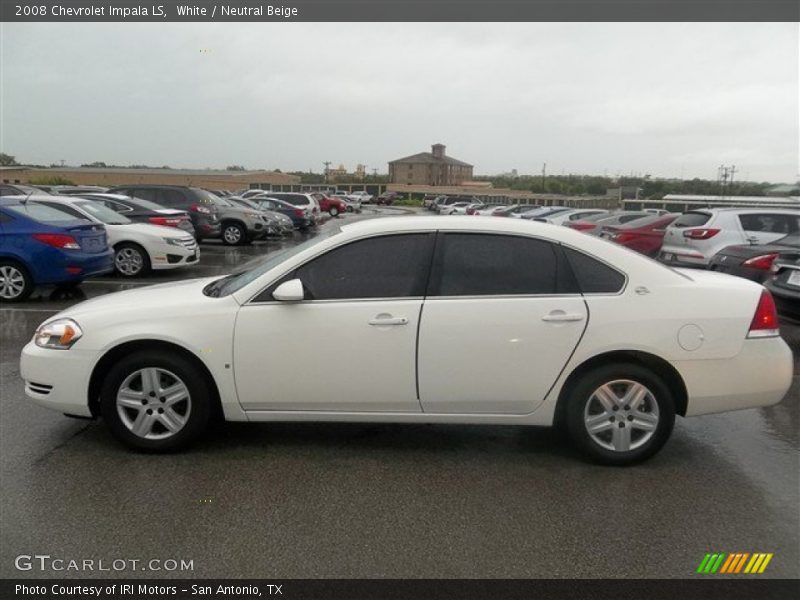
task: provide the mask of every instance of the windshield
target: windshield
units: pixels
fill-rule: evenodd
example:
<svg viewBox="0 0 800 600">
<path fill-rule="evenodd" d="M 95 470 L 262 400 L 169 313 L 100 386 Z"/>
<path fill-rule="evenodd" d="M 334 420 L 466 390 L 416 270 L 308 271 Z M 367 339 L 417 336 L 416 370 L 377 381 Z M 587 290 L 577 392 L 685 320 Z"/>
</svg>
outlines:
<svg viewBox="0 0 800 600">
<path fill-rule="evenodd" d="M 300 244 L 252 261 L 241 270 L 214 281 L 203 289 L 205 295 L 215 297 L 227 296 L 234 293 L 270 270 L 297 254 L 340 232 L 338 227 L 306 241 Z"/>
<path fill-rule="evenodd" d="M 105 224 L 110 225 L 117 225 L 128 224 L 133 221 L 119 214 L 113 210 L 98 202 L 90 201 L 81 201 L 74 204 L 79 208 Z"/>
<path fill-rule="evenodd" d="M 53 223 L 80 220 L 69 214 L 52 207 L 30 202 L 23 205 L 3 206 L 6 210 L 29 218 L 41 223 Z"/>
</svg>

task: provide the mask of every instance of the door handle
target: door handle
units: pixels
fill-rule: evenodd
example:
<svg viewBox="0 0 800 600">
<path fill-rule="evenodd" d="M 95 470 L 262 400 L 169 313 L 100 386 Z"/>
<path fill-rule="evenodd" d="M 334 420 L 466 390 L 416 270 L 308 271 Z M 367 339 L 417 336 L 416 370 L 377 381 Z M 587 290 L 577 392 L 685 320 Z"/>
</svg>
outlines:
<svg viewBox="0 0 800 600">
<path fill-rule="evenodd" d="M 374 318 L 368 321 L 368 324 L 372 326 L 390 326 L 405 325 L 408 323 L 408 319 L 405 317 L 393 317 L 390 315 L 379 315 Z"/>
<path fill-rule="evenodd" d="M 549 322 L 572 322 L 581 321 L 584 319 L 584 315 L 580 314 L 569 314 L 562 311 L 554 311 L 542 317 L 542 321 Z"/>
</svg>

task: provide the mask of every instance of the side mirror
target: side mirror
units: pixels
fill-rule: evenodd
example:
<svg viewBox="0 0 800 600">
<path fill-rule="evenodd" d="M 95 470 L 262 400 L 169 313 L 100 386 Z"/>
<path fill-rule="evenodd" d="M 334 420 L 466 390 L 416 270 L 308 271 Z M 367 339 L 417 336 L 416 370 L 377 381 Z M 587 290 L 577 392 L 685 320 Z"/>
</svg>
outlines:
<svg viewBox="0 0 800 600">
<path fill-rule="evenodd" d="M 298 279 L 291 279 L 293 280 L 286 281 L 277 287 L 272 294 L 273 298 L 282 302 L 296 302 L 304 300 L 304 291 L 302 282 Z"/>
</svg>

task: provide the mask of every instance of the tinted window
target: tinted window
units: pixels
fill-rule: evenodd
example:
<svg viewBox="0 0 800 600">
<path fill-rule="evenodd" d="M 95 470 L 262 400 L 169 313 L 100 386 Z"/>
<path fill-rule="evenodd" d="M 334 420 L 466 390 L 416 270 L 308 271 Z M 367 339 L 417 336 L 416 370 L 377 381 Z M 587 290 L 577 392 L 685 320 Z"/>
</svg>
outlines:
<svg viewBox="0 0 800 600">
<path fill-rule="evenodd" d="M 185 203 L 185 196 L 181 191 L 173 189 L 163 189 L 158 191 L 154 202 L 163 206 L 179 206 Z"/>
<path fill-rule="evenodd" d="M 748 214 L 739 216 L 740 222 L 744 230 L 752 232 L 779 233 L 786 234 L 793 233 L 798 231 L 798 226 L 799 216 L 780 214 L 760 213 L 758 214 Z"/>
<path fill-rule="evenodd" d="M 504 235 L 474 234 L 460 234 L 450 233 L 442 236 L 435 263 L 430 295 L 439 296 L 532 294 L 557 294 L 557 257 L 553 245 L 548 242 L 529 238 Z"/>
<path fill-rule="evenodd" d="M 293 205 L 298 206 L 306 206 L 310 204 L 308 199 L 306 196 L 295 194 L 274 194 L 273 196 L 284 201 L 288 202 Z"/>
<path fill-rule="evenodd" d="M 54 207 L 33 202 L 29 202 L 24 205 L 17 205 L 5 207 L 8 211 L 22 215 L 42 223 L 61 222 L 70 221 L 76 219 L 88 220 L 87 218 L 76 211 L 66 211 L 61 209 L 61 207 Z"/>
<path fill-rule="evenodd" d="M 625 276 L 599 261 L 583 253 L 564 247 L 564 251 L 575 275 L 582 293 L 617 293 L 621 290 L 625 282 Z"/>
<path fill-rule="evenodd" d="M 307 298 L 315 300 L 416 297 L 424 296 L 433 244 L 434 234 L 409 234 L 377 237 L 353 242 L 330 251 L 297 269 L 293 276 L 303 281 Z"/>
<path fill-rule="evenodd" d="M 699 212 L 687 212 L 676 219 L 672 226 L 677 228 L 694 227 L 702 226 L 709 220 L 711 216 L 709 213 Z"/>
<path fill-rule="evenodd" d="M 157 199 L 159 190 L 148 188 L 129 188 L 131 189 L 117 190 L 113 193 L 118 193 L 129 196 L 133 196 L 152 202 L 157 202 Z"/>
<path fill-rule="evenodd" d="M 40 203 L 48 208 L 58 211 L 62 213 L 66 213 L 71 218 L 81 219 L 86 220 L 90 220 L 87 216 L 83 214 L 79 211 L 67 205 L 54 203 Z M 66 217 L 62 216 L 62 220 Z"/>
<path fill-rule="evenodd" d="M 130 224 L 132 221 L 126 217 L 110 209 L 102 203 L 94 201 L 83 201 L 76 202 L 76 206 L 100 221 L 106 224 Z"/>
</svg>

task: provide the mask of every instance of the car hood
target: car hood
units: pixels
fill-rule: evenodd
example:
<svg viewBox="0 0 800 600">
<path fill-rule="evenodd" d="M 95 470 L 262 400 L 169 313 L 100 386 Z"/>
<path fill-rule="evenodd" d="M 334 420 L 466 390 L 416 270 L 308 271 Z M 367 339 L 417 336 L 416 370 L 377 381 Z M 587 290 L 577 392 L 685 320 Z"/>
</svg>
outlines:
<svg viewBox="0 0 800 600">
<path fill-rule="evenodd" d="M 260 216 L 262 213 L 256 210 L 248 208 L 243 207 L 225 206 L 217 206 L 218 210 L 220 214 L 225 215 L 252 216 Z"/>
<path fill-rule="evenodd" d="M 189 305 L 206 300 L 213 301 L 218 299 L 206 297 L 202 292 L 203 288 L 211 282 L 220 278 L 216 276 L 145 286 L 113 293 L 90 299 L 68 308 L 52 318 L 70 317 L 78 320 L 83 316 L 89 317 L 106 313 L 113 313 L 119 315 L 121 319 L 127 312 L 143 314 L 168 311 L 173 308 L 185 312 Z"/>
</svg>

